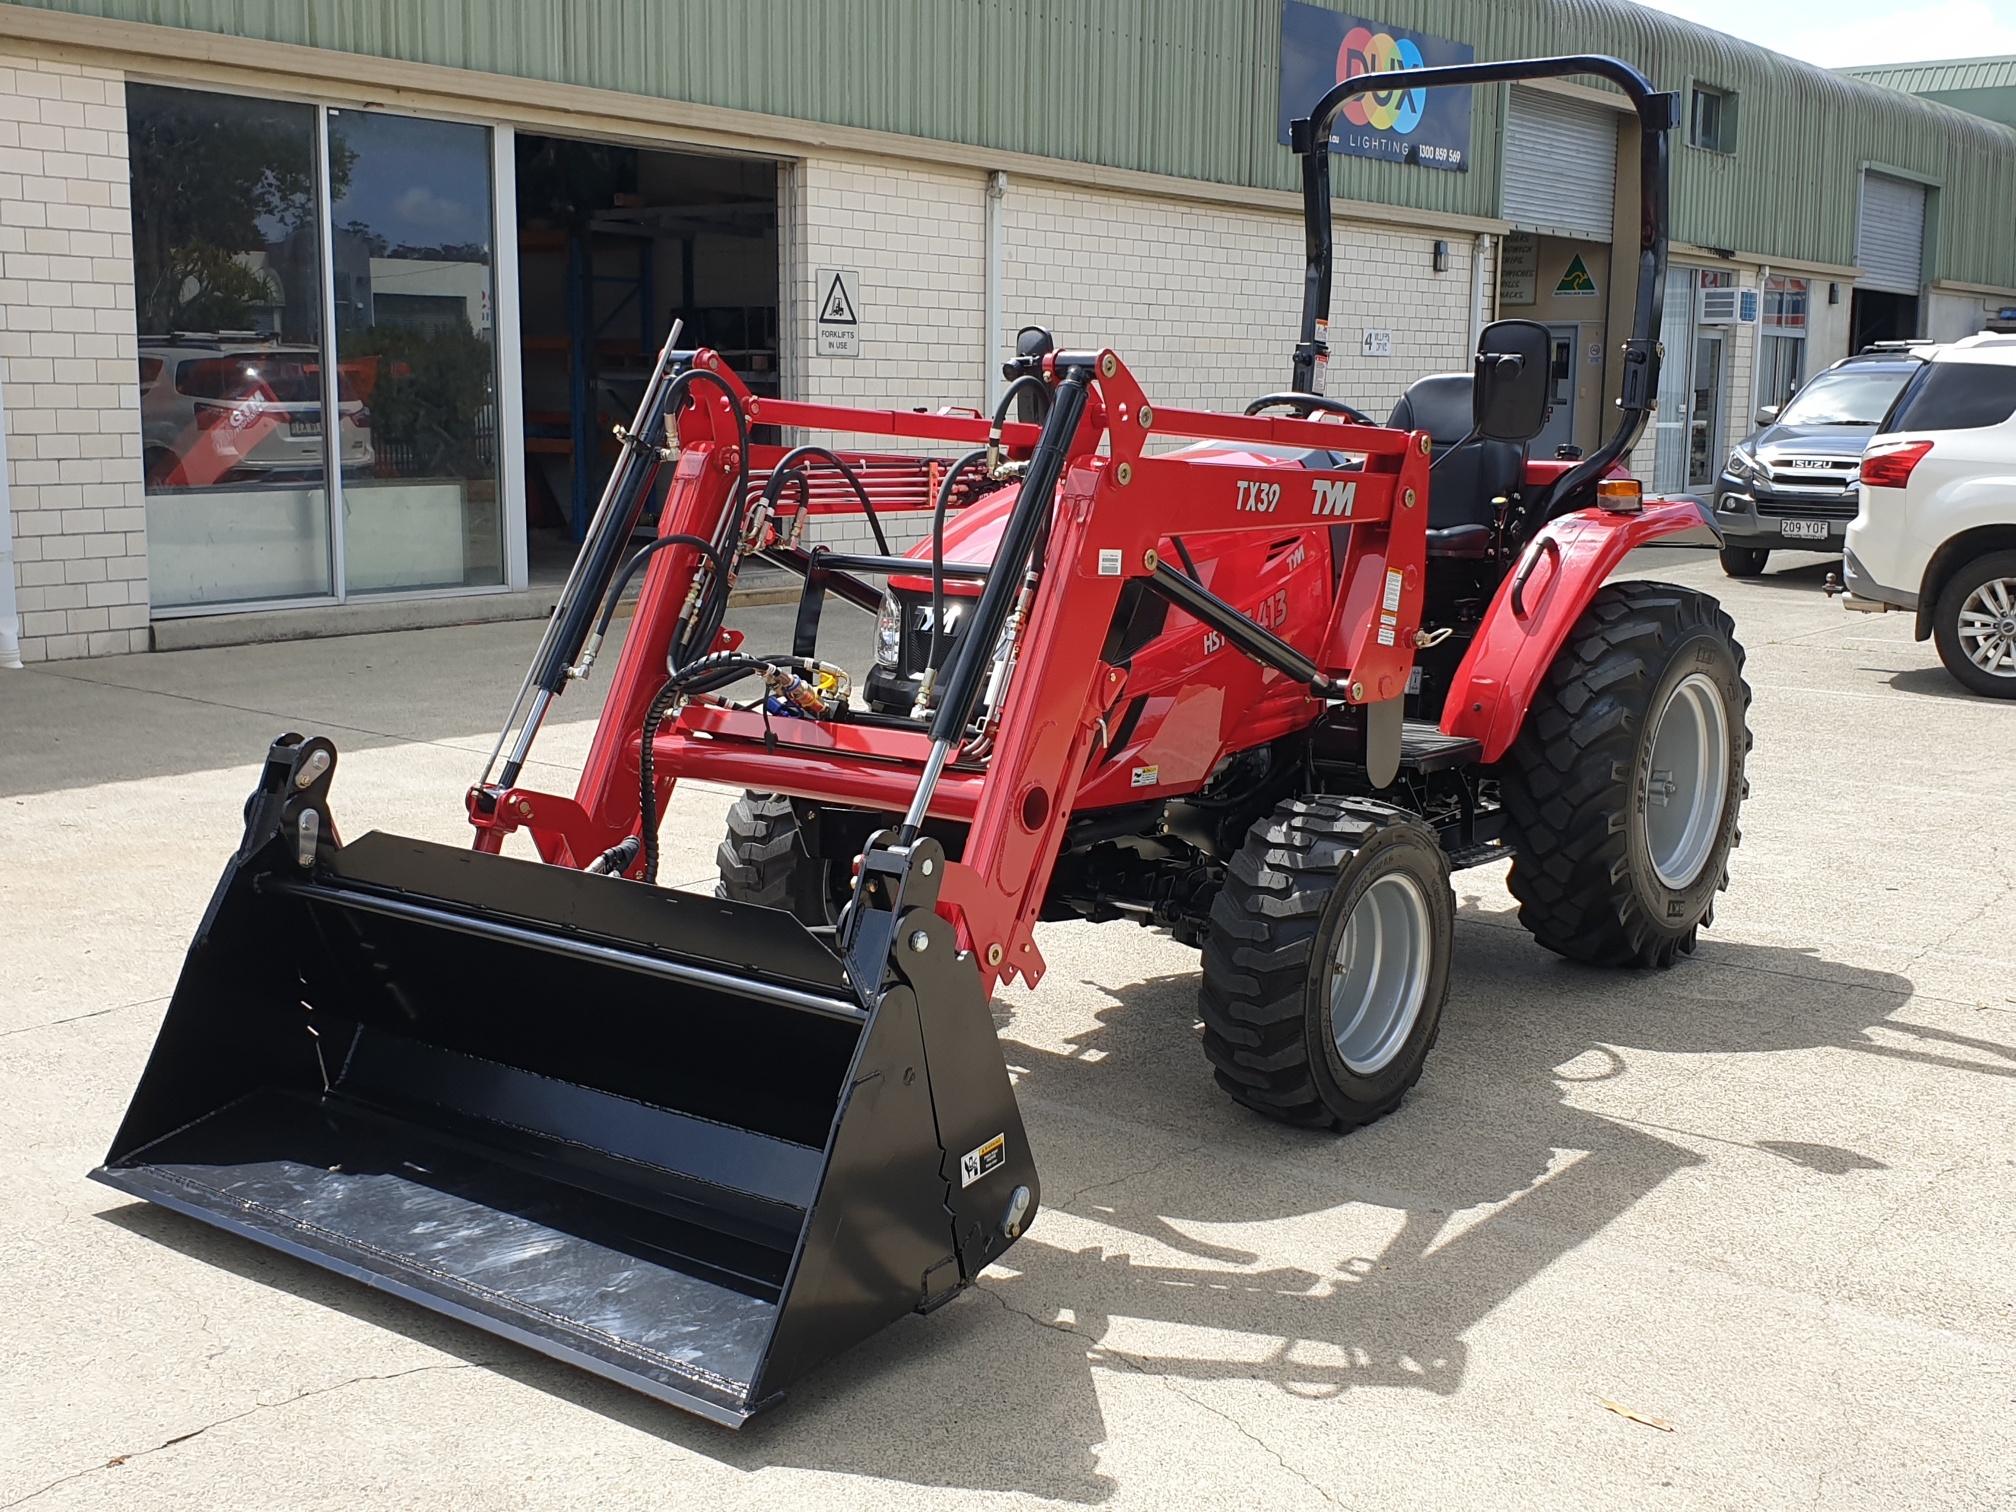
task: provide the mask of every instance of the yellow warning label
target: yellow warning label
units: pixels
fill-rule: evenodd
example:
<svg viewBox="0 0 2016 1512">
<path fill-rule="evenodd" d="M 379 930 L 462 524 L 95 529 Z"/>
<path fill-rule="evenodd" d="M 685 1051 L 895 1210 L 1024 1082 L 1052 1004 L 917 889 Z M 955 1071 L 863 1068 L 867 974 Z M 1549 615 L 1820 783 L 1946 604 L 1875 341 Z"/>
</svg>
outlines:
<svg viewBox="0 0 2016 1512">
<path fill-rule="evenodd" d="M 961 1189 L 971 1185 L 1005 1164 L 1005 1134 L 998 1134 L 990 1140 L 960 1158 Z"/>
</svg>

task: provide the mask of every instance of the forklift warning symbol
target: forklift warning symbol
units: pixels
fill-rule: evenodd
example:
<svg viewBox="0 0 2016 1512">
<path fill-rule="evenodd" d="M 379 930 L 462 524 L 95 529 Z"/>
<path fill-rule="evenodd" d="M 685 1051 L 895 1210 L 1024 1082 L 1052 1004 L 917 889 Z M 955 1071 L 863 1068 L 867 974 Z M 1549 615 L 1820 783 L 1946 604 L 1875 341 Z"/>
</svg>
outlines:
<svg viewBox="0 0 2016 1512">
<path fill-rule="evenodd" d="M 962 1156 L 960 1162 L 961 1188 L 966 1188 L 1005 1164 L 1005 1134 L 998 1134 L 987 1142 Z"/>
<path fill-rule="evenodd" d="M 816 319 L 816 352 L 822 356 L 858 357 L 860 348 L 859 321 L 858 271 L 823 269 L 817 272 L 815 286 L 817 294 Z"/>
</svg>

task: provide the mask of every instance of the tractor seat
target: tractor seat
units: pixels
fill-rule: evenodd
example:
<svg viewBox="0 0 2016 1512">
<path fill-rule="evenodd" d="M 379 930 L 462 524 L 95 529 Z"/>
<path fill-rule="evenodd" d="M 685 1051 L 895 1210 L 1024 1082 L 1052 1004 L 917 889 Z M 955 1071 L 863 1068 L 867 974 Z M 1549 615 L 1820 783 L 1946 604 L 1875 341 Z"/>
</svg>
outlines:
<svg viewBox="0 0 2016 1512">
<path fill-rule="evenodd" d="M 1432 468 L 1428 520 L 1431 554 L 1479 555 L 1468 550 L 1437 551 L 1433 532 L 1453 532 L 1448 544 L 1477 537 L 1475 527 L 1491 528 L 1496 522 L 1495 498 L 1508 496 L 1518 487 L 1523 471 L 1526 448 L 1514 443 L 1480 439 L 1464 440 L 1472 428 L 1473 380 L 1468 372 L 1426 376 L 1414 382 L 1399 399 L 1388 422 L 1391 428 L 1426 431 L 1430 435 Z"/>
</svg>

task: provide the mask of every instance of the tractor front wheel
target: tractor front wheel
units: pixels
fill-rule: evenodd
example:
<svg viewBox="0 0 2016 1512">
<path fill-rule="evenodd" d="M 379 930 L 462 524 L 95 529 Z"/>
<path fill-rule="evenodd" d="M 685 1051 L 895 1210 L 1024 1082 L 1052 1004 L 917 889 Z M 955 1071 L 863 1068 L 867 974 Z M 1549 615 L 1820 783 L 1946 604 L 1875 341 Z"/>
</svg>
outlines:
<svg viewBox="0 0 2016 1512">
<path fill-rule="evenodd" d="M 1739 840 L 1738 815 L 1746 784 L 1748 688 L 1742 677 L 1744 654 L 1729 616 L 1707 595 L 1666 584 L 1631 581 L 1606 585 L 1596 595 L 1550 667 L 1513 745 L 1499 764 L 1500 787 L 1514 859 L 1509 880 L 1523 923 L 1543 946 L 1571 959 L 1601 965 L 1670 966 L 1678 953 L 1693 951 L 1698 928 L 1712 921 L 1714 894 L 1727 886 L 1727 852 Z"/>
<path fill-rule="evenodd" d="M 833 924 L 847 895 L 843 884 L 835 896 L 836 869 L 832 861 L 808 855 L 790 798 L 747 791 L 729 810 L 727 834 L 716 851 L 719 877 L 716 896 L 790 912 L 809 927 Z M 841 884 L 847 879 L 845 869 L 838 869 Z"/>
<path fill-rule="evenodd" d="M 1348 1130 L 1391 1112 L 1419 1077 L 1447 995 L 1454 917 L 1448 862 L 1433 831 L 1405 811 L 1367 800 L 1318 796 L 1287 801 L 1251 828 L 1213 905 L 1204 951 L 1200 1002 L 1205 1048 L 1220 1086 L 1238 1102 L 1265 1116 L 1297 1125 Z"/>
</svg>

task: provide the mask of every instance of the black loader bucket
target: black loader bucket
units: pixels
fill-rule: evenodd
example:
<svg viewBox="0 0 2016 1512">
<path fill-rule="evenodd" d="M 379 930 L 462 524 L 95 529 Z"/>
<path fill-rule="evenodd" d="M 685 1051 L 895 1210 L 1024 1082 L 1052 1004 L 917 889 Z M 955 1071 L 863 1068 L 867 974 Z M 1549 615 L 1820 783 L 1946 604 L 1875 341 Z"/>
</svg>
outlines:
<svg viewBox="0 0 2016 1512">
<path fill-rule="evenodd" d="M 201 923 L 149 1064 L 98 1180 L 513 1339 L 734 1427 L 808 1370 L 909 1311 L 927 1311 L 955 1294 L 1019 1235 L 1035 1210 L 1036 1174 L 975 967 L 932 907 L 944 862 L 933 841 L 871 856 L 842 957 L 786 913 L 377 833 L 340 847 L 328 817 L 331 744 L 288 735 L 275 745 L 247 809 L 247 833 Z"/>
</svg>

